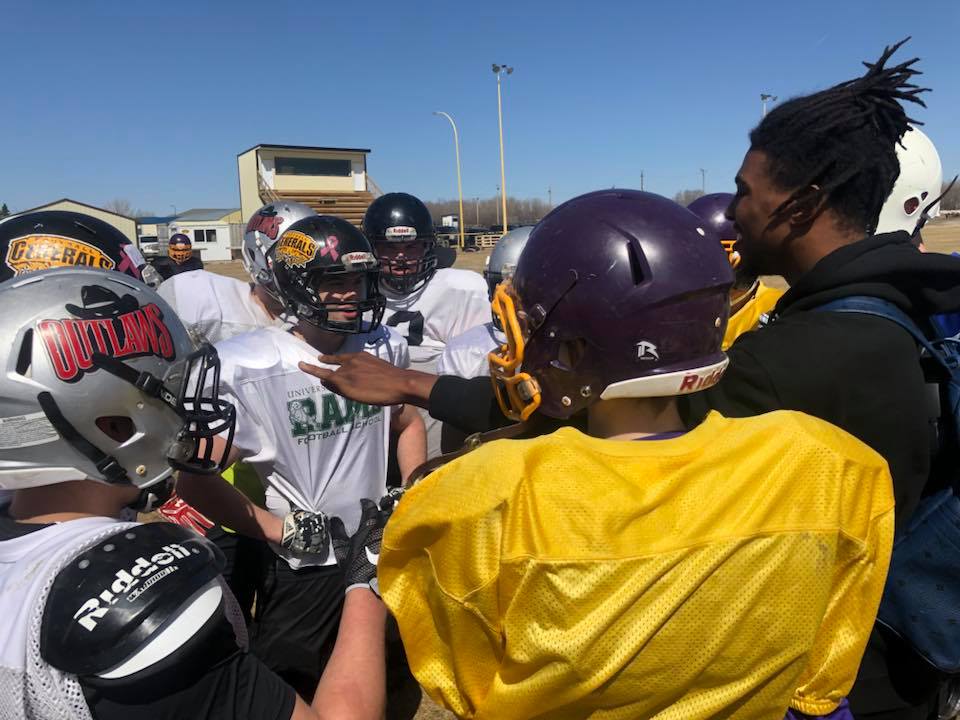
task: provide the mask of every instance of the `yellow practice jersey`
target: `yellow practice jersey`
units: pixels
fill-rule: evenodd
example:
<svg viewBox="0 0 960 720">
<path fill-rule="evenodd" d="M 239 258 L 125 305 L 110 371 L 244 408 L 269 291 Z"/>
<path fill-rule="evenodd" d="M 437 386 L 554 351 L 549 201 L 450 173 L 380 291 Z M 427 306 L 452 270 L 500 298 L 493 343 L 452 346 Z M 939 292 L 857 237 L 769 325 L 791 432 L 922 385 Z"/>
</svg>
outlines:
<svg viewBox="0 0 960 720">
<path fill-rule="evenodd" d="M 756 328 L 762 315 L 771 312 L 780 298 L 787 291 L 770 287 L 760 282 L 754 296 L 750 299 L 736 312 L 730 316 L 722 344 L 722 350 L 728 349 L 739 336 Z"/>
<path fill-rule="evenodd" d="M 398 622 L 412 671 L 432 697 L 463 718 L 624 718 L 738 718 L 782 720 L 788 706 L 813 715 L 831 712 L 853 684 L 883 589 L 893 536 L 893 485 L 885 461 L 866 445 L 821 420 L 782 410 L 755 418 L 729 419 L 712 412 L 698 428 L 672 440 L 600 441 L 568 427 L 535 439 L 494 442 L 448 464 L 407 492 L 385 530 L 378 572 L 383 597 Z"/>
</svg>

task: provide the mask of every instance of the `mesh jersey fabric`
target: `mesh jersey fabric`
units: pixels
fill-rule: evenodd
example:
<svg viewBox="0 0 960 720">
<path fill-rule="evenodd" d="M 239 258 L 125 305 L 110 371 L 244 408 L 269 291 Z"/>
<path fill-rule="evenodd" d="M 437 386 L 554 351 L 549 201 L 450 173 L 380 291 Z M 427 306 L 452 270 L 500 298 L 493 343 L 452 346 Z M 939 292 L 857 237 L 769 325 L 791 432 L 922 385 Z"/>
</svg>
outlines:
<svg viewBox="0 0 960 720">
<path fill-rule="evenodd" d="M 722 345 L 723 350 L 728 349 L 740 335 L 754 329 L 758 326 L 761 316 L 772 311 L 779 299 L 787 291 L 767 286 L 761 281 L 754 296 L 749 300 L 735 313 L 729 318 Z"/>
<path fill-rule="evenodd" d="M 592 439 L 569 427 L 532 440 L 495 441 L 451 462 L 408 491 L 386 527 L 377 573 L 383 598 L 398 622 L 412 671 L 433 698 L 464 718 L 783 718 L 788 706 L 817 716 L 834 710 L 853 682 L 883 589 L 893 536 L 893 497 L 887 463 L 868 447 L 828 423 L 797 413 L 782 411 L 736 421 L 713 413 L 683 437 L 646 443 Z"/>
<path fill-rule="evenodd" d="M 119 522 L 108 518 L 94 517 L 56 524 L 30 534 L 0 543 L 0 594 L 2 598 L 2 664 L 0 668 L 0 720 L 83 720 L 91 717 L 83 692 L 75 676 L 60 671 L 48 664 L 41 655 L 40 640 L 43 615 L 48 594 L 60 570 L 81 552 L 103 539 L 135 524 Z"/>
</svg>

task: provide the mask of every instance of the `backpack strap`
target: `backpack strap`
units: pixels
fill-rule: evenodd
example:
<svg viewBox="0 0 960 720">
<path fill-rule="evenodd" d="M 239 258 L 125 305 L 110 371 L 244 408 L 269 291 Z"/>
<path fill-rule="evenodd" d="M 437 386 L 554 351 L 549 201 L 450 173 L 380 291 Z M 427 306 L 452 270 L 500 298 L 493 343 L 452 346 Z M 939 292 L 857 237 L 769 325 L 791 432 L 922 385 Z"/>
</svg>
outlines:
<svg viewBox="0 0 960 720">
<path fill-rule="evenodd" d="M 943 367 L 952 379 L 960 381 L 960 368 L 955 360 L 938 349 L 935 345 L 910 317 L 892 302 L 878 298 L 867 296 L 849 296 L 820 305 L 812 310 L 821 311 L 855 313 L 880 317 L 895 323 L 908 332 L 930 357 Z"/>
</svg>

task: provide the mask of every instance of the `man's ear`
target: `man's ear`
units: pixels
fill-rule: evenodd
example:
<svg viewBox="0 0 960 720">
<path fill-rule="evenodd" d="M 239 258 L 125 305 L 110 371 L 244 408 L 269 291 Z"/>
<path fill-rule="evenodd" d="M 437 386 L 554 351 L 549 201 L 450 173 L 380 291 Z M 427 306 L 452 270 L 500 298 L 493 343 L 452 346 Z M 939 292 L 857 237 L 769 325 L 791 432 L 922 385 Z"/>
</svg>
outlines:
<svg viewBox="0 0 960 720">
<path fill-rule="evenodd" d="M 813 184 L 808 187 L 791 202 L 788 211 L 788 221 L 793 228 L 805 227 L 810 225 L 823 211 L 826 205 L 826 193 L 823 193 L 818 185 Z"/>
</svg>

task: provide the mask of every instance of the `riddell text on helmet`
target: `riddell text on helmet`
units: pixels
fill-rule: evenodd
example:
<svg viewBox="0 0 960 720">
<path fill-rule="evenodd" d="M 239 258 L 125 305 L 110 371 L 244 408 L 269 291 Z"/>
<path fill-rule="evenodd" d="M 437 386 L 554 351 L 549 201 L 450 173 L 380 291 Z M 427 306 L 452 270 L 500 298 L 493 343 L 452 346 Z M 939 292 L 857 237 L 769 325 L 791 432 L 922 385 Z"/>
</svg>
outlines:
<svg viewBox="0 0 960 720">
<path fill-rule="evenodd" d="M 698 391 L 716 384 L 722 376 L 727 366 L 705 373 L 688 373 L 682 379 L 679 388 L 679 393 L 689 393 Z"/>
</svg>

